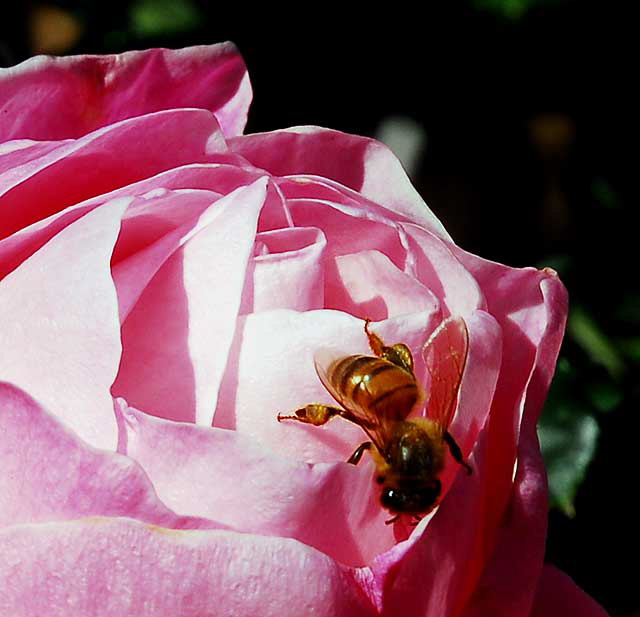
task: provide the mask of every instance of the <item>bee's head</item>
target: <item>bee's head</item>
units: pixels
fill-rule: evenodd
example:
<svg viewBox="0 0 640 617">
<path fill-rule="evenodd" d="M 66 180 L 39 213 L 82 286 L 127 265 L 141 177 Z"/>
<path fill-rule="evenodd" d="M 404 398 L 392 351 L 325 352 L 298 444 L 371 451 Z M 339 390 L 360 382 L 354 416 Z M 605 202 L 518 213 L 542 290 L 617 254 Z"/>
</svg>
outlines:
<svg viewBox="0 0 640 617">
<path fill-rule="evenodd" d="M 431 483 L 411 486 L 383 486 L 381 496 L 381 504 L 392 513 L 423 514 L 429 511 L 435 504 L 441 492 L 441 484 L 438 479 L 434 479 Z"/>
</svg>

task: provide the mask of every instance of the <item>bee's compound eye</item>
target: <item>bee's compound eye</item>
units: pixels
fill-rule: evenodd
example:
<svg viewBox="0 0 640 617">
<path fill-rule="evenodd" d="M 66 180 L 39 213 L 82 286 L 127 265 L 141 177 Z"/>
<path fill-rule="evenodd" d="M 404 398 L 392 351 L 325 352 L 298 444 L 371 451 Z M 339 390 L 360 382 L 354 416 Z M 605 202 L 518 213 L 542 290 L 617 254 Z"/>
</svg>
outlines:
<svg viewBox="0 0 640 617">
<path fill-rule="evenodd" d="M 381 502 L 384 507 L 392 511 L 401 512 L 403 511 L 406 498 L 405 494 L 397 489 L 393 488 L 386 488 L 382 491 L 381 498 Z"/>
<path fill-rule="evenodd" d="M 431 484 L 414 487 L 393 488 L 389 487 L 383 488 L 381 496 L 381 502 L 384 507 L 394 512 L 414 513 L 418 514 L 426 512 L 436 503 L 441 491 L 441 485 L 440 481 L 436 479 Z"/>
</svg>

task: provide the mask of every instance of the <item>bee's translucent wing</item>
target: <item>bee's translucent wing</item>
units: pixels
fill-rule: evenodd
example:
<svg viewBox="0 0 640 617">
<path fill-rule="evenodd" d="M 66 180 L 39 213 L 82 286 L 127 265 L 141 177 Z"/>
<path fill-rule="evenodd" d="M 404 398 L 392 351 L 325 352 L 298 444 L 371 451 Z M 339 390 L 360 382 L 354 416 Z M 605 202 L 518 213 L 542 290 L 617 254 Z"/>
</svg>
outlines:
<svg viewBox="0 0 640 617">
<path fill-rule="evenodd" d="M 452 420 L 457 403 L 458 394 L 466 362 L 468 351 L 468 331 L 465 321 L 460 317 L 446 319 L 432 334 L 423 349 L 423 356 L 426 367 L 431 377 L 427 399 L 427 417 L 439 424 L 443 431 L 447 430 Z"/>
<path fill-rule="evenodd" d="M 350 356 L 349 355 L 335 348 L 319 348 L 314 355 L 314 361 L 316 372 L 322 383 L 327 390 L 338 403 L 344 407 L 349 404 L 333 385 L 330 378 L 333 367 L 342 360 Z"/>
<path fill-rule="evenodd" d="M 340 373 L 340 364 L 345 363 L 350 363 L 353 359 L 361 356 L 349 355 L 332 348 L 321 348 L 314 355 L 314 361 L 317 374 L 326 389 L 345 411 L 343 417 L 360 426 L 369 436 L 377 447 L 381 447 L 383 440 L 382 432 L 384 428 L 380 421 L 372 409 L 359 405 L 347 396 L 336 386 L 335 381 L 336 374 Z"/>
</svg>

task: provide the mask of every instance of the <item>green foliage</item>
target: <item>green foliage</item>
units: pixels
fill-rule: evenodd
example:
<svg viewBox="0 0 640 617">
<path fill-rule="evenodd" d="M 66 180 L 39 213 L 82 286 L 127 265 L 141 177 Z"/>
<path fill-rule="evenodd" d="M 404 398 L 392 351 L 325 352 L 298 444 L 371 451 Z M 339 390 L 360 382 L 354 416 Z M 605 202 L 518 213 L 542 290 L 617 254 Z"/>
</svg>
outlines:
<svg viewBox="0 0 640 617">
<path fill-rule="evenodd" d="M 548 474 L 551 507 L 559 507 L 569 518 L 575 515 L 574 500 L 596 450 L 600 433 L 599 417 L 616 409 L 624 399 L 621 381 L 628 369 L 622 345 L 609 337 L 599 326 L 593 315 L 583 306 L 577 305 L 570 313 L 565 344 L 538 428 L 542 451 Z"/>
<path fill-rule="evenodd" d="M 605 335 L 585 306 L 577 305 L 571 312 L 568 323 L 568 333 L 590 357 L 592 362 L 603 365 L 611 376 L 617 379 L 621 377 L 625 369 L 623 360 L 615 344 Z"/>
<path fill-rule="evenodd" d="M 474 7 L 478 10 L 492 12 L 504 18 L 514 20 L 522 18 L 528 10 L 538 5 L 547 5 L 559 3 L 560 0 L 474 0 Z"/>
<path fill-rule="evenodd" d="M 201 16 L 196 6 L 189 0 L 136 0 L 129 8 L 130 26 L 133 34 L 141 38 L 167 36 L 183 33 L 196 28 L 201 20 Z"/>
<path fill-rule="evenodd" d="M 573 388 L 579 376 L 566 358 L 560 358 L 556 373 L 543 414 L 538 425 L 538 432 L 543 456 L 547 468 L 551 505 L 560 508 L 566 515 L 571 517 L 575 515 L 574 501 L 577 490 L 585 476 L 589 464 L 595 453 L 599 431 L 598 425 L 588 400 L 580 400 Z"/>
</svg>

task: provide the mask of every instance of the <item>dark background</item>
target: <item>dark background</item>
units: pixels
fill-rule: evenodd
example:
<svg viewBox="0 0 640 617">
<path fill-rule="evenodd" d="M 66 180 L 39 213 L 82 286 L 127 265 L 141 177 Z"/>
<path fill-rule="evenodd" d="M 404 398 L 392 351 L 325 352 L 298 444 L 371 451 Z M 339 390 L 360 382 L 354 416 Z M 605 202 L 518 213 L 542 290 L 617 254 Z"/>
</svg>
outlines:
<svg viewBox="0 0 640 617">
<path fill-rule="evenodd" d="M 110 53 L 153 46 L 174 47 L 233 40 L 245 58 L 255 93 L 247 133 L 301 124 L 315 124 L 373 137 L 383 119 L 393 115 L 411 119 L 426 136 L 426 148 L 411 176 L 424 198 L 462 248 L 512 266 L 549 265 L 557 269 L 570 292 L 572 311 L 560 366 L 544 416 L 541 437 L 549 466 L 553 505 L 549 518 L 547 559 L 564 570 L 614 616 L 640 615 L 635 558 L 640 551 L 636 500 L 639 389 L 635 376 L 640 360 L 640 290 L 637 274 L 634 177 L 631 169 L 636 110 L 630 91 L 639 71 L 631 58 L 634 22 L 621 3 L 508 0 L 426 3 L 421 14 L 398 3 L 376 7 L 306 5 L 281 13 L 242 6 L 235 10 L 193 0 L 138 0 L 134 2 L 62 2 L 26 4 L 0 27 L 0 62 L 6 67 L 37 53 Z"/>
</svg>

